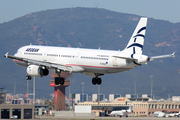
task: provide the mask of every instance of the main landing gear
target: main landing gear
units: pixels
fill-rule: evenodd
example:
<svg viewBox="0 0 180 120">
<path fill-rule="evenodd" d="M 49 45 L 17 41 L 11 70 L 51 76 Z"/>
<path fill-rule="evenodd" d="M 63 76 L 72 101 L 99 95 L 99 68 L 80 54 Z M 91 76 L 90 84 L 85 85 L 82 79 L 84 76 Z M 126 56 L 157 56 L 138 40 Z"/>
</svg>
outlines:
<svg viewBox="0 0 180 120">
<path fill-rule="evenodd" d="M 97 77 L 94 77 L 92 80 L 92 84 L 94 85 L 98 84 L 99 86 L 102 82 L 101 78 Z"/>
<path fill-rule="evenodd" d="M 99 84 L 97 85 L 101 85 L 102 81 L 100 77 L 99 76 L 105 75 L 103 74 L 96 74 L 95 73 L 96 77 L 92 78 L 92 84 L 94 85 Z"/>
<path fill-rule="evenodd" d="M 65 80 L 63 79 L 65 78 L 60 77 L 56 77 L 54 78 L 55 80 L 55 84 L 58 85 L 60 84 L 63 85 Z"/>
<path fill-rule="evenodd" d="M 55 71 L 56 73 L 59 77 L 55 77 L 54 80 L 55 78 L 55 84 L 57 85 L 61 84 L 59 85 L 64 85 L 65 79 L 61 77 L 60 76 L 61 70 L 58 69 Z"/>
</svg>

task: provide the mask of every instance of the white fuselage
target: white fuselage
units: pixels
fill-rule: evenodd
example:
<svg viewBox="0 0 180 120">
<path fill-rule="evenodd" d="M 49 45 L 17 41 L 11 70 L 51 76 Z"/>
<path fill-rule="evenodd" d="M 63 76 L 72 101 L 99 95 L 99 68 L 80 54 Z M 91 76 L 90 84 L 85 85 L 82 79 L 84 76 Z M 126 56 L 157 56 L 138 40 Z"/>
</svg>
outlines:
<svg viewBox="0 0 180 120">
<path fill-rule="evenodd" d="M 121 51 L 103 50 L 88 49 L 76 48 L 55 47 L 47 46 L 40 46 L 28 45 L 30 46 L 25 46 L 20 48 L 15 55 L 15 56 L 29 59 L 34 60 L 36 60 L 49 63 L 57 64 L 74 67 L 78 67 L 83 68 L 79 71 L 71 71 L 73 72 L 90 73 L 94 73 L 107 74 L 116 73 L 128 70 L 138 66 L 131 61 L 125 59 L 113 57 L 111 57 L 115 55 L 128 54 Z M 23 63 L 23 62 L 16 60 L 15 59 L 15 63 L 24 67 L 27 67 L 28 65 Z M 129 56 L 131 56 L 130 53 Z"/>
</svg>

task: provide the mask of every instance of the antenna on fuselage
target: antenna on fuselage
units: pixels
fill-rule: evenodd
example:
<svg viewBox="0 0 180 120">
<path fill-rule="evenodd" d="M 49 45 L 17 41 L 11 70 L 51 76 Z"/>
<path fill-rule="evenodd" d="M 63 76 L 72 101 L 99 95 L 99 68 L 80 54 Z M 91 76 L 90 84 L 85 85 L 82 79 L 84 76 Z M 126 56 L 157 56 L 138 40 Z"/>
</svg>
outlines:
<svg viewBox="0 0 180 120">
<path fill-rule="evenodd" d="M 32 43 L 29 44 L 32 45 Z"/>
<path fill-rule="evenodd" d="M 100 47 L 97 49 L 100 50 Z"/>
</svg>

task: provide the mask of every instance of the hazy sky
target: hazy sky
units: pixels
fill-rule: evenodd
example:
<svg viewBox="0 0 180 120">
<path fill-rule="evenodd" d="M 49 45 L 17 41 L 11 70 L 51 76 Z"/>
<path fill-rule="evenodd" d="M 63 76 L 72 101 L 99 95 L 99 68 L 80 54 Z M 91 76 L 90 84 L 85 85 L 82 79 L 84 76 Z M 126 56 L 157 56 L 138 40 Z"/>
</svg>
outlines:
<svg viewBox="0 0 180 120">
<path fill-rule="evenodd" d="M 174 23 L 176 22 L 180 22 L 180 0 L 0 0 L 0 23 L 7 22 L 16 18 L 20 17 L 29 13 L 34 12 L 51 9 L 67 8 L 76 7 L 93 7 L 104 8 L 109 10 L 118 12 L 134 14 L 142 16 L 144 16 L 156 19 L 167 20 Z"/>
</svg>

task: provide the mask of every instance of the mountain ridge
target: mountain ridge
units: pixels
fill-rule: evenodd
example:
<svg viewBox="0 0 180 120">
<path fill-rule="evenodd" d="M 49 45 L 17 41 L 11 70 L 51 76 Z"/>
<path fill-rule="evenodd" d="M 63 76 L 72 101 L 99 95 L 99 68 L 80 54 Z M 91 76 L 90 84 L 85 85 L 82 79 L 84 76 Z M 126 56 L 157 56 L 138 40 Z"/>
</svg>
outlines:
<svg viewBox="0 0 180 120">
<path fill-rule="evenodd" d="M 98 49 L 99 47 L 102 49 L 113 50 L 124 49 L 128 42 L 141 16 L 116 12 L 98 8 L 76 8 L 68 8 L 42 11 L 28 14 L 5 23 L 0 24 L 0 35 L 1 45 L 0 43 L 1 51 L 0 61 L 1 69 L 0 67 L 1 75 L 1 86 L 6 88 L 9 92 L 13 92 L 13 82 L 19 83 L 17 93 L 25 93 L 26 89 L 26 83 L 25 79 L 26 73 L 26 69 L 18 66 L 13 63 L 12 60 L 6 59 L 3 56 L 8 50 L 11 55 L 15 53 L 19 47 L 30 44 L 55 46 L 87 48 Z M 150 17 L 148 20 L 143 54 L 150 56 L 173 53 L 176 50 L 175 59 L 166 59 L 153 61 L 145 65 L 126 72 L 110 75 L 106 75 L 101 78 L 103 79 L 102 86 L 102 93 L 108 94 L 117 92 L 121 94 L 129 93 L 133 93 L 134 79 L 138 79 L 137 90 L 138 94 L 146 93 L 150 93 L 150 75 L 154 75 L 154 80 L 157 81 L 155 91 L 158 93 L 157 96 L 166 97 L 165 93 L 178 95 L 179 88 L 176 86 L 180 83 L 179 79 L 178 69 L 180 64 L 179 61 L 180 30 L 180 23 L 172 23 L 162 20 L 156 20 Z M 95 93 L 96 86 L 91 85 L 91 78 L 78 74 L 71 78 L 72 89 L 74 89 L 74 93 L 81 92 L 80 83 L 85 81 L 85 86 L 89 94 Z M 49 88 L 49 83 L 50 77 L 45 77 L 41 78 L 37 78 L 37 96 L 44 97 L 49 97 L 45 93 L 49 94 L 53 92 L 53 88 Z M 111 85 L 111 90 L 109 91 L 105 88 Z M 112 83 L 108 80 L 113 78 L 114 79 Z M 119 77 L 124 79 L 119 81 Z M 45 86 L 45 91 L 41 86 Z M 87 81 L 82 79 L 88 79 Z M 148 87 L 144 87 L 145 84 Z"/>
</svg>

